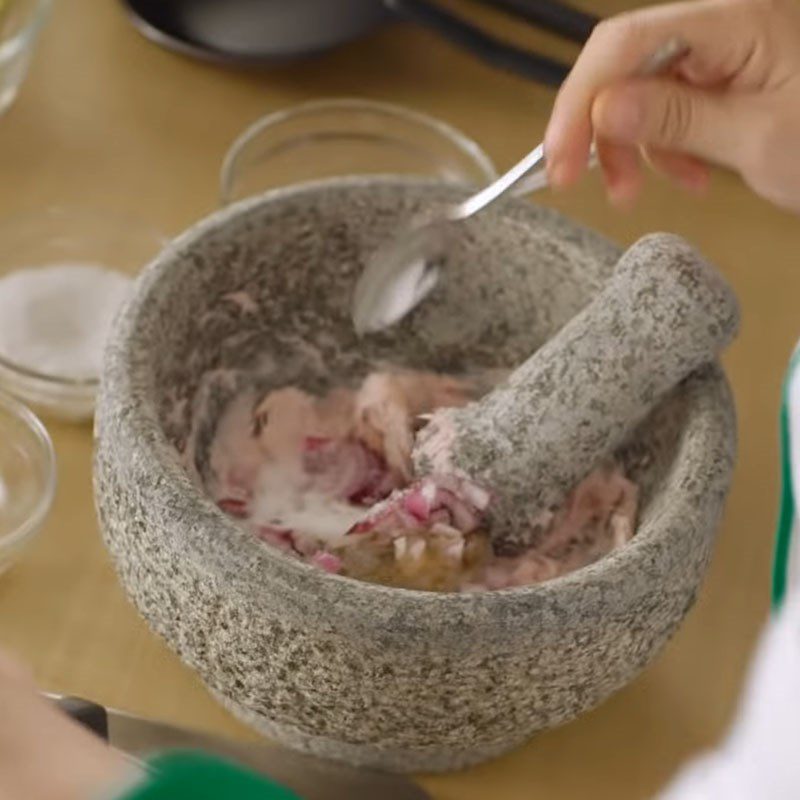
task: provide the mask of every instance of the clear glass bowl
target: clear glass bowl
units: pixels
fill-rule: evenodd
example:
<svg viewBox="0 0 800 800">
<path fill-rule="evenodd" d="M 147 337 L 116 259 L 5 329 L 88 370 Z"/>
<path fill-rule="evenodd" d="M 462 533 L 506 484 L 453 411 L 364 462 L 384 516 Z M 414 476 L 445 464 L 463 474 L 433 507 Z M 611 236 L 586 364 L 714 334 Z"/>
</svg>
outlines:
<svg viewBox="0 0 800 800">
<path fill-rule="evenodd" d="M 14 101 L 26 76 L 37 37 L 50 11 L 52 0 L 1 0 L 0 5 L 0 114 L 6 111 Z"/>
<path fill-rule="evenodd" d="M 433 117 L 392 104 L 354 99 L 337 99 L 310 102 L 265 116 L 245 130 L 227 151 L 221 171 L 221 200 L 224 205 L 274 188 L 324 178 L 366 174 L 415 175 L 438 178 L 448 182 L 477 186 L 490 182 L 497 176 L 493 163 L 476 143 L 459 130 Z"/>
<path fill-rule="evenodd" d="M 98 265 L 133 276 L 166 244 L 165 236 L 144 223 L 127 217 L 86 209 L 49 208 L 44 210 L 13 215 L 0 220 L 0 278 L 20 268 L 41 268 L 63 263 L 78 263 Z M 64 419 L 77 421 L 91 418 L 100 377 L 81 377 L 72 379 L 38 370 L 30 364 L 15 363 L 9 356 L 0 354 L 0 387 L 42 413 Z"/>
<path fill-rule="evenodd" d="M 43 424 L 28 408 L 4 393 L 0 393 L 0 575 L 12 564 L 39 531 L 52 505 L 56 483 L 56 462 L 51 440 Z"/>
</svg>

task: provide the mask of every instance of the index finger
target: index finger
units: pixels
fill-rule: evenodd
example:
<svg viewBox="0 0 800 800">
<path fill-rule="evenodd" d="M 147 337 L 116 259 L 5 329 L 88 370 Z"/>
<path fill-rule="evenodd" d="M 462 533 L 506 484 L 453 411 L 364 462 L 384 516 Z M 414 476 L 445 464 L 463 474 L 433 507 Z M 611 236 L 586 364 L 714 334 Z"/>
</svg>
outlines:
<svg viewBox="0 0 800 800">
<path fill-rule="evenodd" d="M 671 39 L 682 39 L 689 47 L 688 61 L 696 60 L 706 66 L 712 64 L 721 71 L 731 70 L 745 61 L 752 50 L 755 33 L 748 21 L 748 14 L 753 5 L 752 0 L 702 0 L 698 2 L 682 2 L 630 12 L 602 22 L 596 27 L 557 96 L 545 136 L 545 149 L 550 180 L 556 185 L 567 185 L 575 181 L 585 169 L 593 136 L 591 117 L 592 104 L 599 93 L 611 84 L 634 75 L 645 60 Z"/>
</svg>

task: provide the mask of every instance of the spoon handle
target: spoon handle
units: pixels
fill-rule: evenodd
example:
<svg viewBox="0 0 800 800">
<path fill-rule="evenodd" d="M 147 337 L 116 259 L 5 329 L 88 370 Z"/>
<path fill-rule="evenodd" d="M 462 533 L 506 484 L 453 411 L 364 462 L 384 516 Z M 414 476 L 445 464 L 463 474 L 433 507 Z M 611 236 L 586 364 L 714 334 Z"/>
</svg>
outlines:
<svg viewBox="0 0 800 800">
<path fill-rule="evenodd" d="M 511 197 L 522 197 L 548 187 L 549 183 L 544 160 L 543 160 L 539 168 L 534 171 L 519 182 L 509 193 Z M 592 169 L 598 165 L 599 161 L 594 143 L 592 144 L 587 165 L 587 169 Z"/>
<path fill-rule="evenodd" d="M 470 217 L 513 189 L 517 184 L 528 176 L 538 167 L 543 166 L 544 162 L 544 144 L 539 144 L 534 150 L 529 153 L 509 170 L 493 182 L 455 207 L 451 213 L 453 219 L 457 220 Z M 544 175 L 544 168 L 534 174 L 537 175 Z"/>
<path fill-rule="evenodd" d="M 634 74 L 640 77 L 646 77 L 658 75 L 670 68 L 689 52 L 689 47 L 682 38 L 674 37 L 666 41 L 664 45 L 651 54 Z M 535 192 L 548 186 L 543 146 L 539 145 L 532 153 L 538 153 L 541 149 L 541 157 L 530 167 L 528 171 L 508 186 L 509 194 L 514 197 L 519 197 Z M 593 142 L 590 152 L 587 168 L 592 170 L 598 163 L 596 149 Z M 477 198 L 502 181 L 510 173 L 506 173 L 492 185 L 461 205 L 466 205 Z M 516 171 L 532 154 L 526 157 L 508 172 Z"/>
</svg>

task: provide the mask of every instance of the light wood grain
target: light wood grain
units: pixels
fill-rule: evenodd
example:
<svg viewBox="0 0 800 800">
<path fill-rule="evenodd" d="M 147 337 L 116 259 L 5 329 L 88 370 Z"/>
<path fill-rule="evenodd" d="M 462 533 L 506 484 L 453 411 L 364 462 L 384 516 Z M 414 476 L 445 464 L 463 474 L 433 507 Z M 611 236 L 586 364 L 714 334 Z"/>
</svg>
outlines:
<svg viewBox="0 0 800 800">
<path fill-rule="evenodd" d="M 399 26 L 322 59 L 257 75 L 225 71 L 171 55 L 140 39 L 111 0 L 71 0 L 58 4 L 18 103 L 0 122 L 0 213 L 60 202 L 96 205 L 138 215 L 173 233 L 216 207 L 218 166 L 228 144 L 245 125 L 267 111 L 312 97 L 357 95 L 403 103 L 440 116 L 472 134 L 505 167 L 540 139 L 553 93 L 489 70 L 422 33 Z M 655 180 L 637 212 L 625 216 L 607 208 L 595 179 L 568 195 L 540 198 L 624 243 L 652 230 L 673 230 L 693 240 L 730 278 L 742 299 L 745 329 L 727 359 L 739 409 L 741 436 L 738 470 L 713 567 L 697 608 L 661 658 L 644 676 L 597 711 L 564 728 L 538 737 L 518 753 L 463 774 L 425 780 L 437 800 L 584 800 L 647 798 L 687 755 L 714 742 L 731 717 L 751 647 L 767 612 L 772 536 L 778 488 L 777 413 L 781 376 L 791 347 L 800 330 L 800 223 L 752 197 L 733 177 L 719 175 L 708 199 L 692 201 Z M 250 736 L 205 693 L 198 680 L 147 630 L 121 592 L 97 533 L 90 484 L 91 430 L 52 423 L 61 476 L 56 505 L 42 537 L 18 567 L 0 580 L 0 642 L 28 660 L 45 688 L 89 695 L 113 706 L 225 734 Z M 522 38 L 566 55 L 572 51 L 533 33 Z M 599 0 L 593 5 L 607 12 L 623 9 L 620 0 Z M 519 37 L 516 26 L 499 28 Z"/>
</svg>

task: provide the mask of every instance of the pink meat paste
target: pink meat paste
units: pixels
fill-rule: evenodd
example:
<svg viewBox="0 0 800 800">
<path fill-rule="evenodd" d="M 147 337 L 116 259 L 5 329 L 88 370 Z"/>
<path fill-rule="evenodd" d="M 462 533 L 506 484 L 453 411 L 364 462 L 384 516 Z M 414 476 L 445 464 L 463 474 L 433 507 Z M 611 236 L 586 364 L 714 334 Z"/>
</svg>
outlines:
<svg viewBox="0 0 800 800">
<path fill-rule="evenodd" d="M 221 509 L 266 543 L 329 572 L 398 587 L 445 591 L 469 591 L 515 587 L 548 580 L 592 563 L 628 541 L 634 534 L 637 509 L 637 488 L 615 463 L 597 468 L 571 492 L 563 506 L 550 513 L 544 521 L 544 533 L 533 548 L 515 557 L 494 555 L 483 519 L 492 498 L 487 490 L 456 476 L 413 479 L 411 454 L 415 433 L 434 409 L 464 405 L 475 398 L 469 381 L 420 372 L 396 371 L 371 374 L 357 390 L 339 388 L 320 398 L 294 388 L 279 389 L 260 399 L 248 394 L 234 401 L 223 416 L 211 452 L 212 479 L 206 487 Z"/>
</svg>

